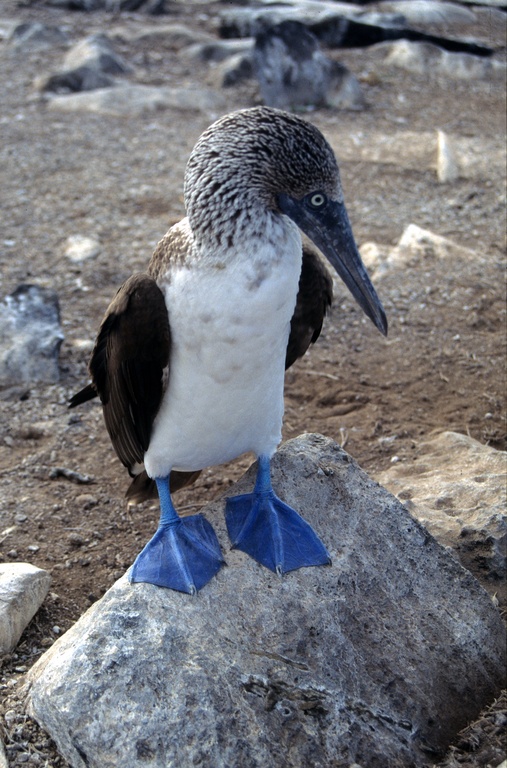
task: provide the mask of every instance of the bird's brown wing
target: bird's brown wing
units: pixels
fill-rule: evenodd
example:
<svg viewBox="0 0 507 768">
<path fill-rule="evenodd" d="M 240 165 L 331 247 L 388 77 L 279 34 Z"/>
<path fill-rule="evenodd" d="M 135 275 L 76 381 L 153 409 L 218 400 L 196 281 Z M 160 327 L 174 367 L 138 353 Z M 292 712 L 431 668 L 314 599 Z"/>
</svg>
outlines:
<svg viewBox="0 0 507 768">
<path fill-rule="evenodd" d="M 149 444 L 152 426 L 164 392 L 164 381 L 168 375 L 171 340 L 167 311 L 163 295 L 156 283 L 149 275 L 141 273 L 133 276 L 122 285 L 108 309 L 99 331 L 89 366 L 92 382 L 71 398 L 70 407 L 75 407 L 97 396 L 101 399 L 106 424 L 114 449 L 122 462 L 133 475 L 134 465 L 141 464 Z M 134 476 L 126 495 L 130 501 L 137 503 L 158 497 L 155 481 L 143 470 Z M 182 472 L 172 471 L 170 481 L 171 492 L 176 491 L 194 482 L 201 472 Z"/>
<path fill-rule="evenodd" d="M 103 406 L 105 422 L 114 448 L 122 463 L 131 471 L 135 464 L 140 464 L 149 445 L 152 425 L 163 395 L 165 370 L 169 363 L 171 340 L 167 310 L 162 292 L 153 279 L 148 274 L 140 273 L 132 276 L 120 288 L 110 305 L 102 322 L 89 365 L 92 383 L 72 398 L 71 407 L 82 403 L 98 394 Z"/>
<path fill-rule="evenodd" d="M 328 309 L 331 305 L 333 285 L 331 276 L 316 252 L 312 249 L 305 245 L 303 249 L 302 267 L 295 310 L 291 322 L 291 326 L 286 355 L 285 368 L 289 368 L 296 360 L 304 355 L 311 343 L 315 343 L 320 334 L 324 318 Z"/>
</svg>

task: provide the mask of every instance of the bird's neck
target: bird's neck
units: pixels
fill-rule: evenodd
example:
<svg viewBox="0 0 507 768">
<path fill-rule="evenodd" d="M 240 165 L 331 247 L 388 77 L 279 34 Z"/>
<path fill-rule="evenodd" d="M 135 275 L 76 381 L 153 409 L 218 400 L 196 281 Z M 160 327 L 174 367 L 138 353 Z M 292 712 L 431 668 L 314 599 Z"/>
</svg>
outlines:
<svg viewBox="0 0 507 768">
<path fill-rule="evenodd" d="M 263 206 L 256 206 L 249 208 L 237 208 L 232 211 L 223 212 L 222 216 L 218 215 L 212 219 L 212 226 L 200 226 L 200 222 L 190 219 L 190 224 L 194 240 L 194 249 L 201 259 L 205 254 L 210 258 L 228 262 L 239 257 L 254 258 L 256 253 L 268 246 L 276 247 L 287 239 L 288 234 L 293 232 L 295 225 L 286 217 Z"/>
</svg>

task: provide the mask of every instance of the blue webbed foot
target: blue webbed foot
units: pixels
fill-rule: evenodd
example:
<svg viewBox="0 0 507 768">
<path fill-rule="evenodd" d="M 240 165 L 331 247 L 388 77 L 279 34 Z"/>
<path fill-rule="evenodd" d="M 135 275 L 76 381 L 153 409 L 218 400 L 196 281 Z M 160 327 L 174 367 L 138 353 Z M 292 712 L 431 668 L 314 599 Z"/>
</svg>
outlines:
<svg viewBox="0 0 507 768">
<path fill-rule="evenodd" d="M 172 504 L 167 480 L 157 480 L 161 506 L 161 517 L 158 529 L 155 534 L 135 560 L 129 575 L 130 582 L 145 582 L 183 592 L 194 594 L 206 584 L 218 571 L 224 562 L 216 535 L 210 523 L 200 514 L 182 518 L 178 516 Z"/>
<path fill-rule="evenodd" d="M 257 480 L 253 493 L 229 498 L 226 504 L 226 522 L 229 535 L 234 548 L 240 549 L 274 572 L 281 574 L 306 566 L 326 565 L 331 563 L 330 556 L 322 543 L 309 524 L 296 512 L 277 497 L 272 489 L 269 473 L 269 458 L 260 456 Z"/>
</svg>

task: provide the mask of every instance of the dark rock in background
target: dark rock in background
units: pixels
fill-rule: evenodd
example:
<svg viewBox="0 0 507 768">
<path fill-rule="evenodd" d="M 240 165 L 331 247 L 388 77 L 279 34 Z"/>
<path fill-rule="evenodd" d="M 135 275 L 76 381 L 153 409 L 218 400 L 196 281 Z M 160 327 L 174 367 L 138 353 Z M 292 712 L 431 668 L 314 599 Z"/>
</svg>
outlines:
<svg viewBox="0 0 507 768">
<path fill-rule="evenodd" d="M 39 79 L 36 84 L 39 90 L 54 93 L 88 91 L 115 85 L 115 76 L 127 74 L 132 71 L 125 61 L 115 53 L 110 40 L 103 34 L 95 34 L 82 40 L 70 49 L 64 59 L 61 71 Z"/>
<path fill-rule="evenodd" d="M 59 304 L 57 295 L 53 290 L 35 285 L 22 284 L 0 304 L 0 385 L 4 387 L 14 386 L 23 383 L 32 383 L 37 382 L 54 383 L 59 380 L 59 367 L 58 360 L 60 347 L 64 337 L 61 326 Z"/>
<path fill-rule="evenodd" d="M 26 22 L 17 25 L 13 28 L 8 38 L 9 43 L 16 49 L 23 51 L 47 48 L 68 43 L 68 38 L 64 31 L 55 26 L 50 26 L 37 22 Z"/>
<path fill-rule="evenodd" d="M 267 105 L 284 109 L 325 106 L 330 103 L 331 90 L 340 91 L 348 87 L 350 93 L 356 96 L 350 100 L 350 107 L 362 108 L 364 101 L 359 83 L 345 67 L 329 59 L 321 50 L 317 39 L 303 23 L 288 20 L 259 33 L 256 38 L 253 54 L 254 71 L 259 82 L 262 101 Z M 350 79 L 354 81 L 354 88 L 349 84 Z"/>
<path fill-rule="evenodd" d="M 467 40 L 456 39 L 432 34 L 408 27 L 402 15 L 382 14 L 375 14 L 375 17 L 357 13 L 352 5 L 350 11 L 346 13 L 341 9 L 335 13 L 315 13 L 315 19 L 310 20 L 305 8 L 299 9 L 290 6 L 286 9 L 273 8 L 232 8 L 221 13 L 219 32 L 223 38 L 238 38 L 258 35 L 268 28 L 285 20 L 295 20 L 305 24 L 322 45 L 333 48 L 367 47 L 378 43 L 402 39 L 433 43 L 448 51 L 465 52 L 481 56 L 491 56 L 494 52 L 492 48 Z"/>
</svg>

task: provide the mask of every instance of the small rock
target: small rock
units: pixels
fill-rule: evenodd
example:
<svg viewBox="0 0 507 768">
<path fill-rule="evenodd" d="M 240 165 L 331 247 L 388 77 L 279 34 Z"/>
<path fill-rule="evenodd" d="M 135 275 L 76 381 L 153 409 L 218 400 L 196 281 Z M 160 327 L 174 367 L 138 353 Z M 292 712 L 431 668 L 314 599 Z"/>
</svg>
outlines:
<svg viewBox="0 0 507 768">
<path fill-rule="evenodd" d="M 250 56 L 253 48 L 253 39 L 248 38 L 237 40 L 216 40 L 198 43 L 187 48 L 184 52 L 185 57 L 195 60 L 196 59 L 206 62 L 213 62 L 218 63 L 241 54 Z"/>
<path fill-rule="evenodd" d="M 37 22 L 23 22 L 12 29 L 8 39 L 9 43 L 17 49 L 25 51 L 30 50 L 37 50 L 47 48 L 52 48 L 59 45 L 64 45 L 68 43 L 68 36 L 59 28 L 54 26 L 50 26 Z"/>
<path fill-rule="evenodd" d="M 96 258 L 100 252 L 100 243 L 94 238 L 78 234 L 67 237 L 65 245 L 65 254 L 68 259 L 76 264 L 90 259 Z"/>
<path fill-rule="evenodd" d="M 114 51 L 113 44 L 105 34 L 100 33 L 89 36 L 72 47 L 65 56 L 63 63 L 63 70 L 67 71 L 71 71 L 80 67 L 85 66 L 100 72 L 112 75 L 121 75 L 131 72 L 132 68 Z"/>
<path fill-rule="evenodd" d="M 27 563 L 13 563 L 9 564 L 0 564 L 0 655 L 10 653 L 16 646 L 22 633 L 37 611 L 48 593 L 51 580 L 50 574 L 43 570 Z"/>
<path fill-rule="evenodd" d="M 90 509 L 98 504 L 97 498 L 90 494 L 81 494 L 75 498 L 75 502 L 80 505 L 85 509 Z"/>
<path fill-rule="evenodd" d="M 36 285 L 22 284 L 0 304 L 0 385 L 7 386 L 17 384 L 21 382 L 30 383 L 37 381 L 53 384 L 59 380 L 59 369 L 58 360 L 60 347 L 64 337 L 61 326 L 59 304 L 57 295 L 53 290 Z"/>
<path fill-rule="evenodd" d="M 70 49 L 64 59 L 61 71 L 37 78 L 35 82 L 36 88 L 42 92 L 63 93 L 89 91 L 114 85 L 116 76 L 129 73 L 133 70 L 122 58 L 115 53 L 111 41 L 103 34 L 94 34 L 78 43 Z"/>
<path fill-rule="evenodd" d="M 455 151 L 446 134 L 442 130 L 437 130 L 437 174 L 438 178 L 441 183 L 447 183 L 456 181 L 459 177 L 459 167 Z"/>
<path fill-rule="evenodd" d="M 85 91 L 91 91 L 102 88 L 114 86 L 114 79 L 106 74 L 92 69 L 86 66 L 82 66 L 73 70 L 61 72 L 36 78 L 33 84 L 37 90 L 47 93 L 64 94 Z"/>
<path fill-rule="evenodd" d="M 235 86 L 253 77 L 253 68 L 251 56 L 243 54 L 238 54 L 225 60 L 212 69 L 210 75 L 212 82 L 219 88 L 226 88 Z"/>
</svg>

